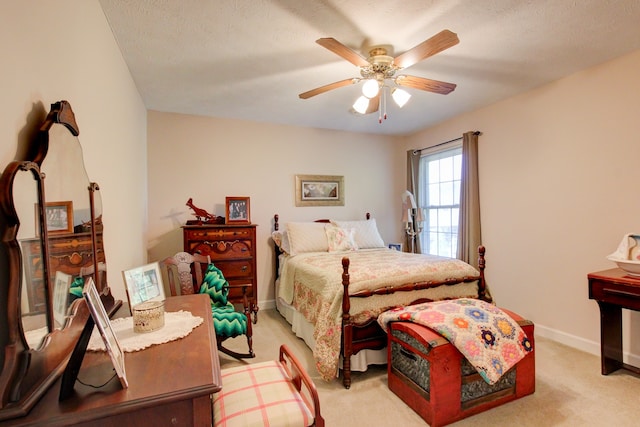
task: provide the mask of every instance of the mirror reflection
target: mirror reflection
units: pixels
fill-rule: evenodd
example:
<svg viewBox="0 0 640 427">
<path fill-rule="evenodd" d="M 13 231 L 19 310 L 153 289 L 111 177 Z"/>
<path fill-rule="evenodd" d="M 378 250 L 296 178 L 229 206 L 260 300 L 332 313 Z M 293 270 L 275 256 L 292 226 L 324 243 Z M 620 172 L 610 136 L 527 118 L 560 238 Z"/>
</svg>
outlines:
<svg viewBox="0 0 640 427">
<path fill-rule="evenodd" d="M 36 182 L 30 174 L 22 173 L 26 177 L 15 181 L 14 194 L 20 195 L 20 201 L 16 200 L 16 206 L 21 223 L 18 237 L 23 253 L 24 267 L 21 309 L 25 336 L 31 348 L 37 348 L 43 336 L 52 330 L 62 328 L 65 324 L 70 304 L 80 297 L 85 277 L 91 274 L 101 290 L 106 284 L 106 265 L 102 246 L 101 201 L 99 191 L 90 191 L 91 184 L 84 166 L 82 148 L 79 140 L 64 125 L 55 123 L 49 130 L 49 145 L 46 157 L 41 164 L 41 171 L 44 175 L 45 197 L 45 213 L 48 241 L 47 245 L 50 295 L 53 311 L 53 321 L 51 326 L 47 325 L 45 290 L 46 286 L 43 276 L 43 254 L 40 226 L 37 220 L 38 203 Z M 91 197 L 93 197 L 96 229 L 96 243 L 95 254 L 99 263 L 99 278 L 94 274 L 94 248 L 92 242 Z"/>
</svg>

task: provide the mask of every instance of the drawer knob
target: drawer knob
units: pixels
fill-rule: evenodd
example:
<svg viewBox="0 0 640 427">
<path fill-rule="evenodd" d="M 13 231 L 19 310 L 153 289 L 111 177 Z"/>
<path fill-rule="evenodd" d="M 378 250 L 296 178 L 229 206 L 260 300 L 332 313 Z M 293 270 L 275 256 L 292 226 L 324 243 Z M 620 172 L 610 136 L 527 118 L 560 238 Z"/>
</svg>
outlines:
<svg viewBox="0 0 640 427">
<path fill-rule="evenodd" d="M 247 271 L 248 267 L 249 266 L 243 265 L 245 266 L 242 266 L 241 270 L 244 272 Z"/>
</svg>

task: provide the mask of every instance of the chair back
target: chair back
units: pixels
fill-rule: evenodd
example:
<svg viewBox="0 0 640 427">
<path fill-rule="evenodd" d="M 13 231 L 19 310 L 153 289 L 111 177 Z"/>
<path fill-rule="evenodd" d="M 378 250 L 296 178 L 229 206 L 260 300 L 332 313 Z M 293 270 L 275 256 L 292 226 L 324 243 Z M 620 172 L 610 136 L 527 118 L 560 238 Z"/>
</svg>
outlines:
<svg viewBox="0 0 640 427">
<path fill-rule="evenodd" d="M 96 276 L 95 271 L 94 264 L 92 263 L 86 266 L 81 267 L 79 274 L 83 282 L 85 281 L 88 276 L 92 277 L 97 287 L 100 283 L 103 286 L 107 286 L 106 279 L 107 266 L 105 262 L 98 262 L 98 276 Z"/>
<path fill-rule="evenodd" d="M 179 252 L 173 256 L 164 259 L 161 264 L 165 268 L 169 285 L 169 290 L 172 296 L 198 293 L 201 284 L 203 279 L 203 272 L 210 263 L 210 257 L 199 254 L 190 254 L 186 252 Z"/>
</svg>

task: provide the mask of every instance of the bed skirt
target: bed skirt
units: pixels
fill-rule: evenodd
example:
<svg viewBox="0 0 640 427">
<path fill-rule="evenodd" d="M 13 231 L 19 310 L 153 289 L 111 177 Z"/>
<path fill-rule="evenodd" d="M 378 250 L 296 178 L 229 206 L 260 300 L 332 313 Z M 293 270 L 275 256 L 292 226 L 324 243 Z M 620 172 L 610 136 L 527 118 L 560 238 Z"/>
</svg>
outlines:
<svg viewBox="0 0 640 427">
<path fill-rule="evenodd" d="M 293 333 L 304 341 L 313 352 L 315 345 L 315 341 L 313 337 L 313 325 L 305 319 L 305 317 L 292 306 L 286 303 L 283 299 L 276 297 L 276 308 L 279 312 L 292 327 Z M 378 350 L 365 349 L 351 356 L 351 371 L 357 371 L 362 372 L 366 371 L 369 365 L 387 365 L 387 349 L 385 348 Z M 340 357 L 339 367 L 342 368 L 342 357 Z"/>
</svg>

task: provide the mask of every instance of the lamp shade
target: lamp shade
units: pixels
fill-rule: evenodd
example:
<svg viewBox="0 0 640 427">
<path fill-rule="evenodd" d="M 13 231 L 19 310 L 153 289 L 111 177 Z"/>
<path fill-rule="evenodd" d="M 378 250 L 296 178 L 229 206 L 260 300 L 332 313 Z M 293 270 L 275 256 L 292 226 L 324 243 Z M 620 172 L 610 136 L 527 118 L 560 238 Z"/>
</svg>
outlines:
<svg viewBox="0 0 640 427">
<path fill-rule="evenodd" d="M 411 97 L 409 93 L 402 89 L 396 88 L 394 88 L 391 94 L 394 101 L 397 105 L 401 108 L 406 104 Z"/>
<path fill-rule="evenodd" d="M 360 96 L 355 102 L 353 105 L 353 109 L 357 112 L 361 114 L 365 114 L 368 108 L 369 104 L 369 100 L 368 98 L 364 96 Z"/>
<path fill-rule="evenodd" d="M 380 87 L 378 81 L 374 79 L 369 79 L 363 84 L 362 88 L 362 92 L 364 96 L 370 99 L 374 97 L 378 94 Z"/>
</svg>

